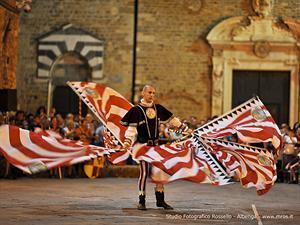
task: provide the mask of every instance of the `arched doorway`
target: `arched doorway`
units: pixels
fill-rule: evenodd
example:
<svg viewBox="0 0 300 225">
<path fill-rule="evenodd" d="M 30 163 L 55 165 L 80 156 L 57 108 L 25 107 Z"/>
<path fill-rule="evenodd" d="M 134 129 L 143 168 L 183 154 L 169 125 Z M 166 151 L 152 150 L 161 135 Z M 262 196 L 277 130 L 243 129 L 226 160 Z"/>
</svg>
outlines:
<svg viewBox="0 0 300 225">
<path fill-rule="evenodd" d="M 295 32 L 300 28 L 300 22 L 286 17 L 284 21 L 278 21 L 271 17 L 248 16 L 246 17 L 234 17 L 224 20 L 213 28 L 208 35 L 207 39 L 213 49 L 212 96 L 212 115 L 219 115 L 225 113 L 238 104 L 252 97 L 251 94 L 258 94 L 278 123 L 284 122 L 288 122 L 292 125 L 299 120 L 299 113 L 300 103 L 299 92 L 300 88 L 299 63 L 299 41 Z M 276 88 L 276 86 L 285 85 L 283 89 Z M 283 26 L 288 27 L 288 29 L 282 29 Z"/>
<path fill-rule="evenodd" d="M 72 24 L 67 24 L 57 29 L 38 38 L 38 60 L 37 77 L 40 79 L 48 79 L 48 94 L 47 105 L 48 115 L 51 106 L 56 106 L 64 115 L 68 111 L 77 113 L 78 109 L 77 98 L 66 85 L 65 82 L 69 80 L 92 81 L 97 82 L 104 78 L 103 73 L 103 63 L 104 41 L 94 36 L 88 32 L 82 29 L 74 27 Z"/>
<path fill-rule="evenodd" d="M 51 75 L 52 87 L 52 107 L 55 107 L 58 113 L 62 114 L 64 116 L 69 113 L 78 114 L 79 112 L 79 98 L 66 83 L 68 81 L 91 81 L 91 69 L 86 59 L 75 52 L 68 52 L 63 55 L 57 59 L 53 66 Z M 85 104 L 81 104 L 82 106 L 82 114 L 85 115 L 87 111 Z"/>
</svg>

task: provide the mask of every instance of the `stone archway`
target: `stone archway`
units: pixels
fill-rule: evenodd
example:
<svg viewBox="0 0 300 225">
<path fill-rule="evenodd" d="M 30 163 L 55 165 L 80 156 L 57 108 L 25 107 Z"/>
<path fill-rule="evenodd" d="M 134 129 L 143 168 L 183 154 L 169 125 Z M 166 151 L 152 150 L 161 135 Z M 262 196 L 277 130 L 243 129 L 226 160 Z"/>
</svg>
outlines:
<svg viewBox="0 0 300 225">
<path fill-rule="evenodd" d="M 68 52 L 63 55 L 55 62 L 53 67 L 51 70 L 51 98 L 51 106 L 55 108 L 58 112 L 64 116 L 69 113 L 78 114 L 79 112 L 79 107 L 81 107 L 83 115 L 86 114 L 87 109 L 85 105 L 80 103 L 80 99 L 79 98 L 66 83 L 69 81 L 91 81 L 91 69 L 86 59 L 77 53 L 75 52 Z"/>
<path fill-rule="evenodd" d="M 231 109 L 233 70 L 263 70 L 290 71 L 290 85 L 289 120 L 291 125 L 299 120 L 299 57 L 300 37 L 299 33 L 300 27 L 300 22 L 290 19 L 286 19 L 279 21 L 272 17 L 259 15 L 261 16 L 234 17 L 224 20 L 212 29 L 208 35 L 207 39 L 213 49 L 212 95 L 212 115 L 219 115 Z"/>
<path fill-rule="evenodd" d="M 54 68 L 57 68 L 57 65 L 65 55 L 71 53 L 75 53 L 86 61 L 88 65 L 91 70 L 91 75 L 89 80 L 98 81 L 104 78 L 103 73 L 103 63 L 104 41 L 97 38 L 82 29 L 76 28 L 71 24 L 63 25 L 60 29 L 52 31 L 38 38 L 38 62 L 37 77 L 40 79 L 48 79 L 48 92 L 47 103 L 48 115 L 50 108 L 52 105 L 53 85 L 56 86 L 53 83 L 53 78 Z M 67 80 L 75 80 L 79 80 L 75 78 L 71 78 Z"/>
<path fill-rule="evenodd" d="M 56 61 L 63 55 L 68 52 L 76 52 L 87 60 L 89 65 L 92 69 L 92 79 L 95 80 L 103 79 L 103 53 L 104 49 L 103 44 L 104 44 L 103 40 L 98 39 L 87 32 L 80 29 L 76 28 L 71 24 L 68 24 L 59 29 L 44 35 L 38 39 L 38 69 L 37 74 L 38 78 L 48 78 L 51 74 L 51 69 Z"/>
</svg>

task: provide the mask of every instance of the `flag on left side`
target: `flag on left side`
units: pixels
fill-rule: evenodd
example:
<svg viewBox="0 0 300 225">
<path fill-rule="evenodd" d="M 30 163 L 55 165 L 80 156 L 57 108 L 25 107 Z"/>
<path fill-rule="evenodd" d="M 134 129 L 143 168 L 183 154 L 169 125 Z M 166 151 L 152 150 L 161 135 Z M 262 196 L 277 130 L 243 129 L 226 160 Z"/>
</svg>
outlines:
<svg viewBox="0 0 300 225">
<path fill-rule="evenodd" d="M 74 164 L 109 154 L 115 150 L 96 146 L 83 144 L 79 142 L 73 141 L 66 139 L 56 139 L 50 136 L 46 136 L 22 129 L 18 127 L 9 125 L 2 125 L 0 128 L 0 151 L 10 163 L 25 172 L 30 174 L 39 172 L 43 170 L 54 168 L 60 166 L 65 166 Z"/>
</svg>

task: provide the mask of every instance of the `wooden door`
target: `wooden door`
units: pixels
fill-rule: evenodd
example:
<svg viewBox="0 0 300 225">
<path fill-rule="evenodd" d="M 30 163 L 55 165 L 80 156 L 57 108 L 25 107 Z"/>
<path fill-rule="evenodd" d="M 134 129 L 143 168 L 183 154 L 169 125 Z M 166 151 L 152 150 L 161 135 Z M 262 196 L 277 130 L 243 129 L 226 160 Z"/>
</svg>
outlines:
<svg viewBox="0 0 300 225">
<path fill-rule="evenodd" d="M 68 86 L 56 86 L 53 93 L 53 102 L 52 106 L 56 108 L 58 113 L 61 113 L 65 117 L 68 113 L 77 114 L 79 113 L 79 98 L 72 89 Z M 87 108 L 84 102 L 81 103 L 82 107 L 82 116 L 86 115 L 87 111 Z"/>
<path fill-rule="evenodd" d="M 261 100 L 270 112 L 277 124 L 285 123 L 289 123 L 289 114 L 290 72 L 288 71 L 250 71 L 235 70 L 233 73 L 233 81 L 232 104 L 232 108 L 246 101 L 256 95 L 258 95 Z"/>
</svg>

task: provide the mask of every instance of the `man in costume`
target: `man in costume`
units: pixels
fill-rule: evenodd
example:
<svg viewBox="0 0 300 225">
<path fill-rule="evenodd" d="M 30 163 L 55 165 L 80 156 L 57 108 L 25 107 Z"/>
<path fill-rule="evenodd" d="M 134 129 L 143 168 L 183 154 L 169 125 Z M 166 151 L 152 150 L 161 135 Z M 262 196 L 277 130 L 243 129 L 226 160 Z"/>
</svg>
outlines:
<svg viewBox="0 0 300 225">
<path fill-rule="evenodd" d="M 173 114 L 160 104 L 154 104 L 155 88 L 150 85 L 145 85 L 142 91 L 142 98 L 139 104 L 130 109 L 121 120 L 121 124 L 128 127 L 128 128 L 125 134 L 125 141 L 124 143 L 125 147 L 130 147 L 136 142 L 143 143 L 147 143 L 148 146 L 154 146 L 158 145 L 159 131 L 159 123 L 169 123 L 173 127 L 182 130 L 186 128 L 184 124 L 181 123 L 179 119 L 173 116 Z M 139 167 L 140 169 L 140 174 L 138 183 L 139 191 L 139 199 L 138 210 L 146 210 L 145 200 L 146 192 L 146 180 L 149 173 L 149 164 L 145 161 L 140 161 Z M 164 188 L 163 184 L 157 184 L 155 189 L 155 193 L 157 202 L 156 203 L 157 207 L 162 207 L 165 209 L 174 209 L 164 201 Z"/>
</svg>

